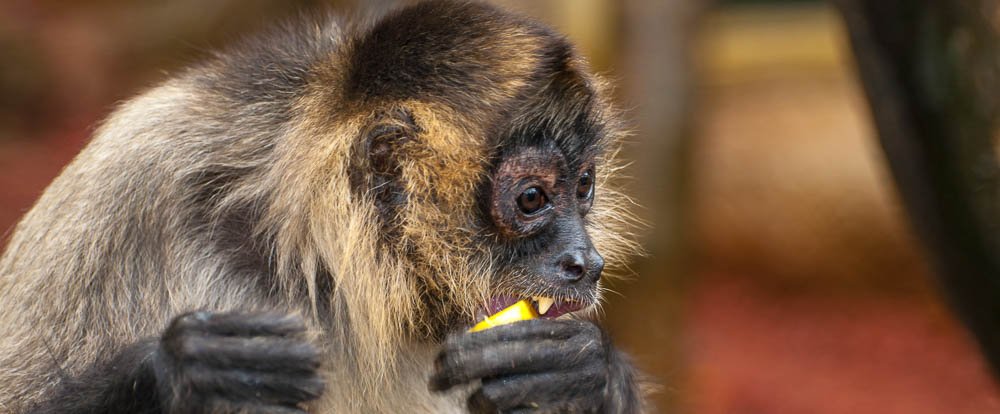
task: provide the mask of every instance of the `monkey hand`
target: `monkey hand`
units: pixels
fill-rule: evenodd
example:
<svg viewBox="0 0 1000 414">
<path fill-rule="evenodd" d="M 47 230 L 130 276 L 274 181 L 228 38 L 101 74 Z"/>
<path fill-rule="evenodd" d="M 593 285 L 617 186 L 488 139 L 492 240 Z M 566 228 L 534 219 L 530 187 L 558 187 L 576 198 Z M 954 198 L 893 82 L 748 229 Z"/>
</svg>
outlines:
<svg viewBox="0 0 1000 414">
<path fill-rule="evenodd" d="M 153 362 L 157 385 L 166 413 L 223 413 L 238 412 L 267 413 L 303 413 L 299 404 L 318 397 L 325 386 L 318 374 L 319 354 L 315 347 L 302 337 L 305 330 L 304 322 L 297 316 L 268 313 L 224 313 L 194 312 L 181 315 L 174 319 L 161 338 Z"/>
<path fill-rule="evenodd" d="M 615 366 L 618 360 L 608 338 L 600 328 L 590 321 L 534 319 L 495 327 L 481 332 L 457 334 L 449 337 L 435 363 L 435 372 L 430 381 L 430 388 L 435 391 L 443 391 L 457 385 L 481 380 L 481 386 L 467 399 L 470 412 L 536 413 L 559 412 L 588 413 L 625 411 L 617 404 L 619 385 L 615 373 L 632 371 Z M 627 386 L 632 387 L 632 376 L 628 375 Z"/>
</svg>

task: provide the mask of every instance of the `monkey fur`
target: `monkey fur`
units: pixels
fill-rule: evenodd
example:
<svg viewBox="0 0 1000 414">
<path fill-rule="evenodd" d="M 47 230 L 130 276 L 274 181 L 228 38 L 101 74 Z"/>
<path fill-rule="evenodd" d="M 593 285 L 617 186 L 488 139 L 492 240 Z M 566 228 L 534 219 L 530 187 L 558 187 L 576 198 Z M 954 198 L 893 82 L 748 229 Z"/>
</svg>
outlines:
<svg viewBox="0 0 1000 414">
<path fill-rule="evenodd" d="M 479 2 L 429 1 L 405 7 L 366 24 L 307 17 L 244 41 L 123 104 L 96 132 L 92 141 L 48 188 L 15 229 L 0 264 L 0 412 L 73 413 L 596 412 L 641 412 L 642 398 L 636 372 L 591 318 L 598 304 L 603 263 L 620 263 L 638 248 L 629 236 L 628 198 L 614 190 L 614 156 L 622 131 L 618 115 L 606 101 L 606 90 L 564 38 L 538 23 Z M 497 299 L 533 297 L 550 296 L 568 316 L 519 322 L 476 333 L 464 333 Z"/>
</svg>

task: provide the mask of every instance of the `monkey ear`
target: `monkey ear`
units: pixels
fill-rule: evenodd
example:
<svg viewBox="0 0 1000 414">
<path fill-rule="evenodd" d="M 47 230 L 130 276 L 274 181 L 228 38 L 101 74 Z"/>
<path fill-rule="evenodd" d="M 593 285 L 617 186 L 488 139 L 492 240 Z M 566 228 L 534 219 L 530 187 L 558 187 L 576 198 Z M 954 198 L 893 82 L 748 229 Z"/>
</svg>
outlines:
<svg viewBox="0 0 1000 414">
<path fill-rule="evenodd" d="M 395 108 L 390 110 L 380 112 L 376 114 L 374 121 L 366 131 L 362 145 L 365 158 L 373 174 L 384 176 L 396 176 L 399 172 L 400 158 L 406 146 L 415 141 L 420 130 L 409 111 L 402 108 Z"/>
<path fill-rule="evenodd" d="M 356 165 L 349 169 L 349 177 L 352 187 L 356 193 L 369 195 L 374 202 L 382 228 L 380 233 L 381 237 L 389 238 L 398 237 L 401 224 L 401 217 L 398 213 L 406 203 L 408 196 L 402 175 L 402 166 L 409 152 L 414 151 L 421 130 L 410 112 L 402 108 L 396 108 L 376 113 L 368 127 L 363 130 L 360 139 L 354 147 L 353 161 Z"/>
</svg>

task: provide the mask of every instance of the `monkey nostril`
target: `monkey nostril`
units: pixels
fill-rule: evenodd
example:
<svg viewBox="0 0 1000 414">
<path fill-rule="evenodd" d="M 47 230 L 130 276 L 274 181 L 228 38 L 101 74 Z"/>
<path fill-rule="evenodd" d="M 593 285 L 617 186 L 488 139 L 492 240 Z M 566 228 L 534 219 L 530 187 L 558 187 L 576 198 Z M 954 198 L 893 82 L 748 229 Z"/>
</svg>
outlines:
<svg viewBox="0 0 1000 414">
<path fill-rule="evenodd" d="M 592 279 L 593 278 L 595 282 L 599 280 L 603 272 L 605 264 L 603 257 L 595 251 L 592 251 L 591 266 L 591 270 L 593 273 Z"/>
<path fill-rule="evenodd" d="M 583 275 L 584 271 L 583 266 L 572 264 L 574 265 L 564 265 L 564 271 L 567 278 L 575 281 L 581 279 Z"/>
<path fill-rule="evenodd" d="M 586 260 L 582 253 L 569 253 L 564 255 L 560 261 L 560 266 L 562 270 L 562 277 L 570 281 L 577 281 L 581 279 L 586 272 Z"/>
</svg>

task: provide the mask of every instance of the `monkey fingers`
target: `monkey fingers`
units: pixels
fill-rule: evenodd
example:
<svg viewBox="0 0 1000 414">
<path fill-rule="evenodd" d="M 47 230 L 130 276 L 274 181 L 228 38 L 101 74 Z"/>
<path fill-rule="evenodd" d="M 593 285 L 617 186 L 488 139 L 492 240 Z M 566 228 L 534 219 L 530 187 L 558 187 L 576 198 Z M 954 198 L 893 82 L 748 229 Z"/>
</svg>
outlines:
<svg viewBox="0 0 1000 414">
<path fill-rule="evenodd" d="M 540 339 L 566 339 L 580 334 L 582 330 L 587 328 L 582 324 L 593 325 L 588 322 L 572 320 L 530 319 L 512 324 L 498 326 L 486 330 L 470 333 L 463 332 L 451 335 L 446 342 L 446 346 L 464 346 L 477 347 L 483 344 L 515 340 Z"/>
<path fill-rule="evenodd" d="M 206 404 L 204 408 L 196 413 L 227 414 L 307 414 L 301 408 L 276 405 L 268 405 L 237 403 L 222 399 L 217 399 Z"/>
<path fill-rule="evenodd" d="M 595 364 L 578 370 L 547 372 L 542 373 L 501 377 L 483 380 L 482 386 L 468 398 L 468 406 L 471 412 L 509 412 L 527 408 L 535 412 L 595 412 L 603 403 L 602 392 L 606 384 L 606 373 L 603 366 Z"/>
<path fill-rule="evenodd" d="M 300 315 L 266 312 L 237 312 L 215 313 L 203 311 L 197 311 L 183 314 L 175 318 L 165 335 L 169 336 L 174 330 L 188 332 L 202 332 L 225 336 L 286 336 L 299 334 L 305 332 L 305 326 Z"/>
<path fill-rule="evenodd" d="M 453 386 L 483 378 L 492 378 L 501 376 L 552 371 L 563 371 L 586 366 L 606 366 L 608 350 L 599 329 L 590 322 L 570 320 L 566 321 L 534 320 L 496 327 L 484 332 L 468 334 L 449 338 L 435 362 L 435 373 L 430 380 L 430 389 L 439 391 L 448 389 Z"/>
<path fill-rule="evenodd" d="M 205 335 L 187 336 L 180 340 L 178 355 L 187 360 L 215 368 L 240 368 L 292 373 L 301 372 L 313 372 L 319 368 L 319 354 L 315 347 L 306 342 L 294 339 L 262 337 L 249 338 L 224 337 Z"/>
<path fill-rule="evenodd" d="M 280 412 L 282 407 L 294 410 L 299 403 L 318 398 L 325 386 L 318 373 L 319 354 L 315 347 L 302 337 L 306 326 L 298 316 L 262 313 L 223 313 L 193 312 L 176 317 L 160 340 L 158 382 L 164 383 L 173 395 L 185 395 L 184 399 L 175 401 L 175 412 Z"/>
<path fill-rule="evenodd" d="M 468 348 L 440 354 L 436 362 L 436 372 L 431 381 L 431 388 L 435 390 L 446 390 L 456 385 L 487 377 L 554 370 L 577 364 L 581 358 L 588 358 L 598 350 L 587 350 L 582 354 L 571 351 L 560 341 L 550 340 L 535 340 L 537 341 L 502 342 L 478 348 Z"/>
<path fill-rule="evenodd" d="M 323 389 L 323 381 L 316 374 L 278 374 L 267 372 L 244 370 L 228 370 L 206 369 L 199 367 L 192 367 L 186 371 L 186 382 L 189 388 L 210 399 L 222 399 L 238 403 L 252 403 L 290 406 L 319 397 Z"/>
</svg>

